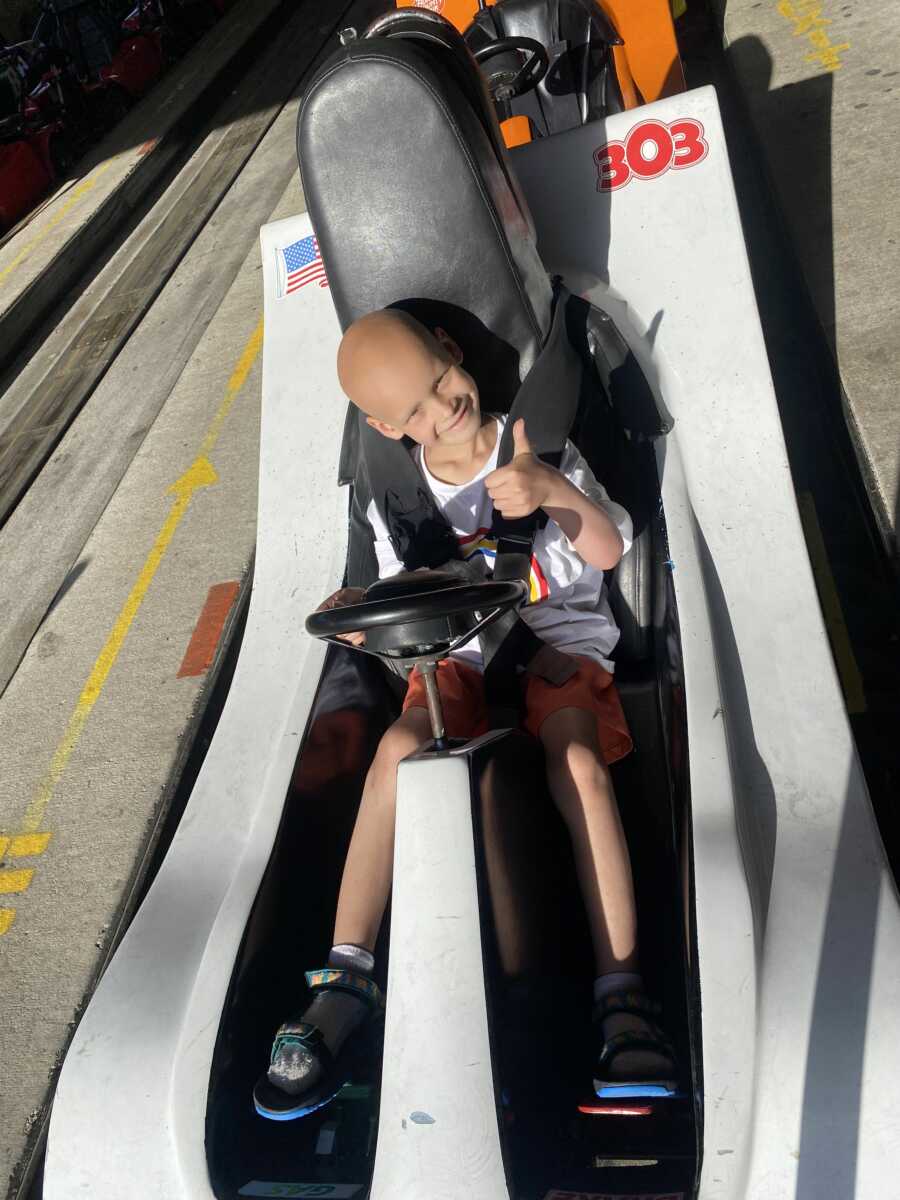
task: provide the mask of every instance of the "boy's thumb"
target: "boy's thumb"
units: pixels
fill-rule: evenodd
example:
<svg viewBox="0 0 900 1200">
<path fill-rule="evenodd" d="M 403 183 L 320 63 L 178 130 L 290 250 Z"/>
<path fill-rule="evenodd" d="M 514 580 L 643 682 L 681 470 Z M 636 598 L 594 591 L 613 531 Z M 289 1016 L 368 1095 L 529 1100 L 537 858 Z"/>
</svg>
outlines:
<svg viewBox="0 0 900 1200">
<path fill-rule="evenodd" d="M 519 418 L 515 423 L 513 427 L 513 437 L 514 457 L 532 453 L 532 449 L 526 433 L 524 418 Z"/>
</svg>

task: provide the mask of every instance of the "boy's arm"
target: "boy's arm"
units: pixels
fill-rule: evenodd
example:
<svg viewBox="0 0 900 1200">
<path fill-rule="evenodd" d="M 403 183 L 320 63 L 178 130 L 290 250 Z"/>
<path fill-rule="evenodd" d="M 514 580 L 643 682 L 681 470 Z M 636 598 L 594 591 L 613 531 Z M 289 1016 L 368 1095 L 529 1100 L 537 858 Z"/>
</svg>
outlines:
<svg viewBox="0 0 900 1200">
<path fill-rule="evenodd" d="M 487 476 L 485 483 L 492 500 L 503 516 L 512 519 L 528 515 L 540 507 L 558 524 L 584 562 L 600 570 L 607 570 L 616 565 L 622 556 L 625 547 L 621 533 L 608 513 L 556 469 L 545 464 L 535 457 L 528 441 L 523 420 L 519 419 L 513 429 L 514 457 L 511 463 Z"/>
<path fill-rule="evenodd" d="M 582 560 L 596 569 L 606 570 L 616 566 L 624 553 L 624 542 L 619 530 L 606 512 L 553 467 L 546 467 L 556 478 L 551 483 L 550 493 L 542 506 L 547 514 L 563 531 Z"/>
</svg>

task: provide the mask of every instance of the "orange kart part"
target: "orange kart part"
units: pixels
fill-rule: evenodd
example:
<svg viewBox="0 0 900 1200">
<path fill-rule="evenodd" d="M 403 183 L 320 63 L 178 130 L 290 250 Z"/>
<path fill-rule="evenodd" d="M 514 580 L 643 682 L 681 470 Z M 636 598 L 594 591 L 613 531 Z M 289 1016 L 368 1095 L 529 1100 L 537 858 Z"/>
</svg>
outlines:
<svg viewBox="0 0 900 1200">
<path fill-rule="evenodd" d="M 684 92 L 686 84 L 677 45 L 669 0 L 598 0 L 599 5 L 623 39 L 623 46 L 613 48 L 613 57 L 626 109 Z M 636 103 L 630 103 L 626 91 L 625 71 L 638 95 Z"/>
<path fill-rule="evenodd" d="M 599 6 L 621 36 L 624 44 L 613 48 L 613 61 L 626 109 L 685 91 L 686 86 L 676 41 L 670 0 L 597 0 Z M 464 33 L 479 9 L 477 0 L 396 0 L 397 8 L 420 7 L 437 12 L 451 22 L 460 33 Z M 496 0 L 485 0 L 490 7 Z"/>
<path fill-rule="evenodd" d="M 451 23 L 462 35 L 468 27 L 479 9 L 478 0 L 396 0 L 397 9 L 415 7 L 422 8 L 438 13 Z M 495 0 L 486 0 L 489 5 L 493 4 Z"/>
<path fill-rule="evenodd" d="M 515 115 L 500 122 L 500 128 L 506 147 L 510 149 L 528 143 L 532 140 L 531 122 L 526 115 Z"/>
<path fill-rule="evenodd" d="M 654 1110 L 652 1105 L 644 1104 L 629 1104 L 621 1102 L 609 1103 L 601 1103 L 592 1102 L 577 1105 L 578 1113 L 589 1116 L 617 1116 L 621 1117 L 642 1116 L 652 1115 Z"/>
</svg>

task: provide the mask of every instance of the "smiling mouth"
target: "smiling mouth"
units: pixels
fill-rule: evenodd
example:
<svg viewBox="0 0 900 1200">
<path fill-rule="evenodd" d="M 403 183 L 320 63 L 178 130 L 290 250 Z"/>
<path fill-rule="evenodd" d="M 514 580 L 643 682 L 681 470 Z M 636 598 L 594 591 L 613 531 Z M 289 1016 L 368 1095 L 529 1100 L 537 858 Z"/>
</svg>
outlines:
<svg viewBox="0 0 900 1200">
<path fill-rule="evenodd" d="M 449 425 L 442 431 L 441 436 L 442 436 L 456 428 L 468 411 L 469 405 L 468 400 L 464 400 L 458 412 Z"/>
</svg>

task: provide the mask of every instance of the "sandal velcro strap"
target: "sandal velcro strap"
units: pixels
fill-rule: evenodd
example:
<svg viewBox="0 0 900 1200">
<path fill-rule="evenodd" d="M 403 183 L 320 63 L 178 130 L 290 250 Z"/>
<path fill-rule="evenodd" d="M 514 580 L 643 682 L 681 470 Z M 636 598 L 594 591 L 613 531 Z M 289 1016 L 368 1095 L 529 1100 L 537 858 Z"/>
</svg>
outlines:
<svg viewBox="0 0 900 1200">
<path fill-rule="evenodd" d="M 307 1022 L 297 1021 L 286 1021 L 279 1027 L 274 1040 L 269 1063 L 274 1063 L 284 1047 L 291 1045 L 301 1046 L 316 1055 L 325 1066 L 325 1060 L 330 1060 L 331 1056 L 320 1029 L 315 1025 Z"/>
<path fill-rule="evenodd" d="M 597 1071 L 601 1074 L 617 1055 L 624 1052 L 639 1050 L 647 1050 L 668 1057 L 674 1065 L 675 1054 L 673 1045 L 664 1033 L 656 1025 L 651 1025 L 646 1032 L 626 1030 L 614 1035 L 605 1041 L 599 1054 L 597 1062 Z"/>
<path fill-rule="evenodd" d="M 629 991 L 627 992 L 612 992 L 602 997 L 595 1004 L 593 1012 L 593 1021 L 601 1021 L 611 1014 L 618 1013 L 623 1013 L 646 1018 L 657 1017 L 661 1015 L 662 1010 L 660 1005 L 649 998 L 643 991 Z"/>
<path fill-rule="evenodd" d="M 336 990 L 351 993 L 366 1001 L 373 1009 L 383 1005 L 383 997 L 380 989 L 374 981 L 366 976 L 338 968 L 325 967 L 321 969 L 307 972 L 305 976 L 307 985 L 310 990 Z"/>
</svg>

